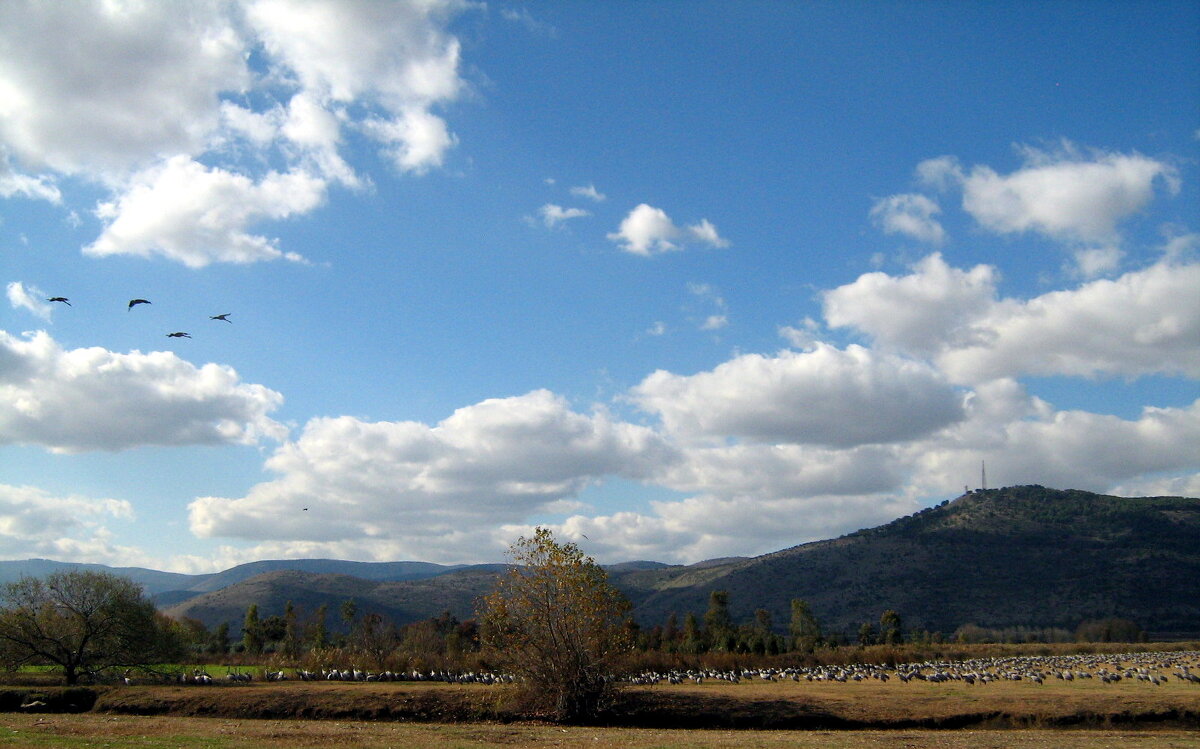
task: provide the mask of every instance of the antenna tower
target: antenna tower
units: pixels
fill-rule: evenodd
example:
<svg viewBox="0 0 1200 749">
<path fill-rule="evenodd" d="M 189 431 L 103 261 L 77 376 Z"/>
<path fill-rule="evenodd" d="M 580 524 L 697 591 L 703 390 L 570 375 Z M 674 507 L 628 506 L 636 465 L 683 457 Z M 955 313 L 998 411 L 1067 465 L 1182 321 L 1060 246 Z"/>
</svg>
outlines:
<svg viewBox="0 0 1200 749">
<path fill-rule="evenodd" d="M 986 473 L 986 465 L 984 461 L 981 461 L 981 490 L 987 490 Z"/>
</svg>

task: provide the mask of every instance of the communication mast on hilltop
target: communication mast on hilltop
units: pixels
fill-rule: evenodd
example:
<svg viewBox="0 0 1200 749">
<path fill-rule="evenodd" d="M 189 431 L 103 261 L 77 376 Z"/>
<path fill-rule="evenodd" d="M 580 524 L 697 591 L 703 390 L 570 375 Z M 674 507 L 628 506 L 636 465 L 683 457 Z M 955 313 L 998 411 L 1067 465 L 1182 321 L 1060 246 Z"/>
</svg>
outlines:
<svg viewBox="0 0 1200 749">
<path fill-rule="evenodd" d="M 981 490 L 987 490 L 986 473 L 986 465 L 985 461 L 981 461 Z"/>
</svg>

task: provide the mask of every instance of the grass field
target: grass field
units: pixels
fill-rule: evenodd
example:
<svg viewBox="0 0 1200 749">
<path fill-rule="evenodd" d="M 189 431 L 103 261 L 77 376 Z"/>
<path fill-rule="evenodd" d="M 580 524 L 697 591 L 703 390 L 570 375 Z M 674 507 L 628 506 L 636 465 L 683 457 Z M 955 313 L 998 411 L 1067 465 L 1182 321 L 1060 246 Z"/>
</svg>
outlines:
<svg viewBox="0 0 1200 749">
<path fill-rule="evenodd" d="M 1036 730 L 978 731 L 715 731 L 574 727 L 490 724 L 424 724 L 290 720 L 284 721 L 152 716 L 56 715 L 43 716 L 0 714 L 0 745 L 18 747 L 111 747 L 203 749 L 282 748 L 349 746 L 364 749 L 405 746 L 447 749 L 489 747 L 624 747 L 630 749 L 698 749 L 706 747 L 792 747 L 806 749 L 901 747 L 907 749 L 1195 749 L 1200 746 L 1200 733 L 1192 731 Z"/>
</svg>

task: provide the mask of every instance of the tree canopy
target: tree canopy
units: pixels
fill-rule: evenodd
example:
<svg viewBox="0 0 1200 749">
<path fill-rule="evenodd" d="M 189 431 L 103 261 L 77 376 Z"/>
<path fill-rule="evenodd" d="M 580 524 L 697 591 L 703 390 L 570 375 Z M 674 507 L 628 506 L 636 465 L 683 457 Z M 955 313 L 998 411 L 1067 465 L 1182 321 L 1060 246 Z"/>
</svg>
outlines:
<svg viewBox="0 0 1200 749">
<path fill-rule="evenodd" d="M 181 641 L 170 621 L 160 615 L 138 586 L 128 579 L 105 572 L 78 570 L 54 573 L 44 578 L 25 578 L 3 586 L 3 606 L 0 610 L 0 654 L 8 667 L 15 667 L 28 663 L 52 664 L 61 667 L 67 684 L 76 684 L 81 677 L 93 678 L 113 669 L 144 668 L 151 664 L 174 660 L 182 653 Z"/>
<path fill-rule="evenodd" d="M 605 571 L 573 543 L 558 543 L 549 529 L 537 528 L 531 537 L 520 537 L 508 550 L 513 564 L 483 603 L 483 642 L 499 665 L 518 676 L 533 707 L 547 711 L 559 720 L 575 720 L 597 714 L 610 694 L 612 672 L 617 658 L 631 647 L 624 619 L 631 606 L 622 594 L 609 583 Z"/>
</svg>

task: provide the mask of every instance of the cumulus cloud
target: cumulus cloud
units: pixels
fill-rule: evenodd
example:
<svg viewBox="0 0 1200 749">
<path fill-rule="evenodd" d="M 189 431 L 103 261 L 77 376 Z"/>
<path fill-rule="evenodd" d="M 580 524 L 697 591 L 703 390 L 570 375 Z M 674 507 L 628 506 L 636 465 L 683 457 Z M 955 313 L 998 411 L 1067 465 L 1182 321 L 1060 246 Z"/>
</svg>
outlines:
<svg viewBox="0 0 1200 749">
<path fill-rule="evenodd" d="M 305 172 L 270 173 L 257 183 L 241 174 L 208 167 L 181 155 L 135 176 L 129 188 L 115 201 L 100 204 L 96 213 L 106 224 L 97 240 L 83 249 L 86 255 L 103 256 L 123 254 L 141 256 L 161 255 L 196 268 L 218 261 L 244 263 L 281 258 L 302 260 L 298 254 L 282 252 L 271 239 L 248 232 L 250 224 L 269 219 L 280 219 L 307 212 L 324 201 L 326 182 Z"/>
<path fill-rule="evenodd" d="M 682 228 L 678 227 L 663 210 L 644 203 L 634 208 L 621 223 L 618 231 L 606 235 L 610 240 L 618 243 L 626 252 L 646 256 L 684 249 L 682 244 L 691 241 L 718 248 L 729 246 L 728 241 L 720 237 L 714 225 L 705 218 L 700 223 Z"/>
<path fill-rule="evenodd" d="M 269 542 L 290 539 L 320 544 L 387 541 L 400 558 L 443 558 L 466 540 L 489 537 L 497 524 L 517 522 L 535 512 L 545 512 L 608 475 L 640 480 L 674 460 L 674 450 L 648 428 L 615 421 L 601 411 L 586 415 L 571 410 L 564 400 L 544 390 L 522 396 L 487 400 L 461 409 L 433 427 L 413 422 L 366 422 L 348 417 L 310 420 L 300 438 L 279 448 L 265 466 L 279 477 L 256 486 L 243 498 L 200 497 L 189 506 L 192 531 L 202 536 L 232 536 Z"/>
<path fill-rule="evenodd" d="M 1021 374 L 1086 376 L 1113 375 L 1134 377 L 1151 373 L 1200 377 L 1200 297 L 1194 291 L 1200 287 L 1200 264 L 1176 264 L 1160 262 L 1143 270 L 1127 273 L 1117 278 L 1092 281 L 1071 290 L 1051 292 L 1028 301 L 1006 300 L 982 308 L 972 323 L 973 337 L 945 349 L 937 358 L 940 368 L 957 381 L 974 381 Z"/>
<path fill-rule="evenodd" d="M 877 200 L 870 212 L 870 216 L 886 234 L 903 234 L 918 240 L 932 244 L 941 244 L 945 239 L 945 231 L 935 217 L 941 210 L 937 203 L 924 195 L 916 194 L 900 194 Z"/>
<path fill-rule="evenodd" d="M 585 217 L 591 215 L 588 211 L 577 208 L 567 208 L 554 204 L 544 204 L 539 210 L 539 213 L 545 226 L 551 228 L 571 219 Z"/>
<path fill-rule="evenodd" d="M 916 263 L 911 274 L 896 277 L 880 272 L 866 273 L 852 283 L 827 291 L 822 295 L 824 317 L 831 327 L 853 327 L 865 332 L 881 345 L 921 355 L 931 355 L 974 334 L 966 325 L 993 304 L 998 273 L 991 266 L 979 265 L 966 272 L 950 267 L 938 252 Z"/>
<path fill-rule="evenodd" d="M 1134 480 L 1143 481 L 1156 474 L 1194 472 L 1200 461 L 1200 400 L 1184 408 L 1145 408 L 1136 420 L 1078 410 L 1060 411 L 1039 399 L 1028 396 L 1017 382 L 1005 378 L 977 388 L 968 402 L 968 418 L 932 439 L 906 446 L 907 461 L 912 467 L 915 484 L 930 492 L 950 492 L 978 473 L 981 461 L 986 461 L 990 485 L 1037 483 L 1051 486 L 1105 492 Z"/>
<path fill-rule="evenodd" d="M 93 499 L 78 495 L 57 496 L 35 487 L 27 486 L 0 485 L 0 554 L 7 558 L 49 558 L 65 561 L 116 563 L 126 565 L 145 557 L 134 550 L 112 545 L 112 535 L 104 524 L 109 520 L 133 520 L 133 507 L 128 501 L 113 499 Z"/>
<path fill-rule="evenodd" d="M 857 345 L 841 350 L 823 344 L 806 353 L 784 352 L 772 357 L 752 354 L 731 359 L 708 372 L 682 377 L 659 369 L 633 388 L 630 396 L 639 407 L 660 417 L 668 433 L 685 440 L 737 438 L 753 442 L 771 442 L 846 447 L 911 439 L 947 425 L 962 417 L 961 396 L 933 370 L 919 362 L 878 354 Z"/>
<path fill-rule="evenodd" d="M 452 16 L 468 6 L 453 0 L 415 3 L 366 3 L 337 0 L 249 0 L 243 3 L 116 3 L 88 0 L 64 6 L 16 0 L 0 8 L 0 114 L 0 197 L 24 197 L 60 201 L 57 175 L 78 175 L 113 191 L 96 209 L 105 224 L 103 234 L 85 248 L 92 254 L 160 255 L 196 267 L 213 262 L 251 262 L 290 256 L 265 237 L 249 233 L 249 225 L 310 212 L 323 203 L 327 182 L 354 188 L 367 183 L 342 156 L 342 134 L 348 128 L 375 139 L 400 170 L 418 175 L 440 166 L 456 139 L 435 109 L 455 100 L 461 92 L 459 41 L 445 30 Z M 180 189 L 184 179 L 198 178 L 196 193 Z M 247 62 L 264 59 L 268 71 Z M 64 53 L 63 38 L 73 41 Z"/>
<path fill-rule="evenodd" d="M 48 321 L 52 312 L 52 305 L 45 301 L 45 295 L 41 290 L 31 286 L 27 289 L 20 281 L 8 283 L 6 288 L 7 296 L 11 305 L 15 309 L 24 309 L 41 318 Z"/>
<path fill-rule="evenodd" d="M 1118 224 L 1148 206 L 1154 197 L 1155 186 L 1162 183 L 1170 193 L 1178 192 L 1180 184 L 1177 170 L 1170 164 L 1137 154 L 1098 152 L 1083 154 L 1069 143 L 1060 150 L 1052 152 L 1023 148 L 1024 165 L 1009 175 L 1001 175 L 988 166 L 980 165 L 961 173 L 963 207 L 982 227 L 998 233 L 1037 232 L 1053 238 L 1076 242 L 1114 242 L 1119 240 Z M 936 161 L 926 163 L 925 175 L 945 178 L 954 174 L 953 165 Z"/>
<path fill-rule="evenodd" d="M 0 141 L 25 163 L 63 173 L 118 173 L 146 167 L 162 153 L 196 153 L 204 150 L 219 120 L 221 93 L 243 91 L 251 82 L 244 55 L 247 44 L 220 3 L 190 3 L 185 8 L 169 3 L 135 3 L 80 2 L 49 4 L 19 0 L 0 4 L 0 46 L 6 50 L 0 58 Z M 63 39 L 71 39 L 70 50 L 64 48 Z"/>
<path fill-rule="evenodd" d="M 1026 301 L 996 298 L 996 270 L 980 265 L 967 272 L 949 267 L 937 253 L 918 263 L 911 274 L 899 277 L 874 272 L 824 294 L 824 313 L 829 326 L 857 328 L 884 346 L 930 358 L 954 381 L 967 383 L 1017 375 L 1132 376 L 1155 373 L 1200 376 L 1200 299 L 1193 291 L 1200 286 L 1200 264 L 1176 263 L 1168 259 L 1110 280 L 1093 280 L 1074 289 L 1052 292 Z"/>
<path fill-rule="evenodd" d="M 65 350 L 43 331 L 21 338 L 0 330 L 0 444 L 37 444 L 61 453 L 101 450 L 116 451 L 144 445 L 248 444 L 265 437 L 281 439 L 285 429 L 266 415 L 281 405 L 283 396 L 262 386 L 242 383 L 234 369 L 210 363 L 198 368 L 169 352 L 119 354 L 98 347 Z"/>
<path fill-rule="evenodd" d="M 387 146 L 387 151 L 401 170 L 419 173 L 442 164 L 445 152 L 456 142 L 443 119 L 432 113 L 431 106 L 455 100 L 464 85 L 459 76 L 460 46 L 456 38 L 444 32 L 444 24 L 460 5 L 451 2 L 389 3 L 303 2 L 299 0 L 255 0 L 246 6 L 246 17 L 274 62 L 298 78 L 303 91 L 315 101 L 351 102 L 362 101 L 379 107 L 383 114 L 369 119 L 366 131 Z"/>
</svg>

